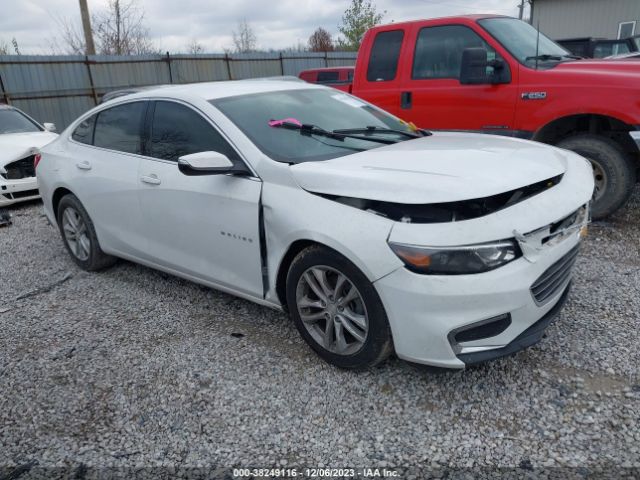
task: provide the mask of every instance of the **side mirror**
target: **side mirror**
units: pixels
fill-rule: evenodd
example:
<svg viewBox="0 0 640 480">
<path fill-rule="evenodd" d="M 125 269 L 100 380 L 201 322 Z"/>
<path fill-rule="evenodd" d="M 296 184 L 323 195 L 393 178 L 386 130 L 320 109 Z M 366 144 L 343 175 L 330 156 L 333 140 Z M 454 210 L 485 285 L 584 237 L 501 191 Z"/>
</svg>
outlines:
<svg viewBox="0 0 640 480">
<path fill-rule="evenodd" d="M 51 132 L 56 132 L 56 125 L 53 123 L 44 123 L 43 126 L 46 131 Z"/>
<path fill-rule="evenodd" d="M 503 60 L 498 58 L 488 61 L 488 53 L 486 49 L 481 47 L 463 49 L 460 76 L 460 83 L 470 85 L 509 83 L 511 80 L 510 70 Z M 488 70 L 493 68 L 493 74 Z"/>
<path fill-rule="evenodd" d="M 212 175 L 216 174 L 241 173 L 245 174 L 248 173 L 244 167 L 236 167 L 232 161 L 225 155 L 221 153 L 212 151 L 206 151 L 182 156 L 178 160 L 178 167 L 181 172 L 186 175 L 191 176 Z"/>
<path fill-rule="evenodd" d="M 462 56 L 460 76 L 460 84 L 482 84 L 491 83 L 487 74 L 488 61 L 487 58 L 487 50 L 484 48 L 467 48 L 463 50 Z"/>
</svg>

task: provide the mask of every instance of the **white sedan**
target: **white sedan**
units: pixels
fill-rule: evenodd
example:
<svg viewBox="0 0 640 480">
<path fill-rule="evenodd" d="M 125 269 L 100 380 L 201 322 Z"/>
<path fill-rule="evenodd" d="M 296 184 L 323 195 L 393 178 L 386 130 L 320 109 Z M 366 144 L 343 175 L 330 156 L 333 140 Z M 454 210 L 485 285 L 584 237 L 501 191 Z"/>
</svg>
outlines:
<svg viewBox="0 0 640 480">
<path fill-rule="evenodd" d="M 394 350 L 402 360 L 456 369 L 512 353 L 538 341 L 567 296 L 582 230 L 588 221 L 588 206 L 594 187 L 591 165 L 575 153 L 532 142 L 486 135 L 424 132 L 355 97 L 324 87 L 285 81 L 244 81 L 186 85 L 150 90 L 112 100 L 86 113 L 43 150 L 37 171 L 47 216 L 58 227 L 67 250 L 78 266 L 91 271 L 111 265 L 118 256 L 278 309 L 288 311 L 305 341 L 325 360 L 343 368 L 362 368 L 378 364 Z"/>
<path fill-rule="evenodd" d="M 11 106 L 0 104 L 0 208 L 19 202 L 35 199 L 39 197 L 34 165 L 35 155 L 39 149 L 56 138 L 57 134 L 50 132 L 56 129 L 53 124 L 41 125 L 23 112 Z"/>
</svg>

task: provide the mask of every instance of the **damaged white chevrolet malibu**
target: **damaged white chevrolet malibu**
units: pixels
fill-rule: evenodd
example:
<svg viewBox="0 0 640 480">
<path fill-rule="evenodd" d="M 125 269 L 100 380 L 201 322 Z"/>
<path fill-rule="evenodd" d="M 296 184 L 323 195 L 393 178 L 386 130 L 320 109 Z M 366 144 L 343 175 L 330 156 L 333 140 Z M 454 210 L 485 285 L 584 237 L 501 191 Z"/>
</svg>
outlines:
<svg viewBox="0 0 640 480">
<path fill-rule="evenodd" d="M 424 132 L 359 99 L 325 87 L 282 81 L 241 81 L 166 87 L 121 97 L 97 107 L 77 120 L 53 143 L 44 148 L 37 169 L 46 215 L 57 227 L 74 262 L 88 271 L 110 266 L 119 256 L 259 303 L 288 311 L 305 341 L 326 361 L 343 368 L 361 368 L 377 364 L 393 352 L 408 361 L 455 369 L 516 352 L 538 341 L 566 298 L 594 184 L 590 164 L 575 153 L 536 143 L 485 135 Z"/>
<path fill-rule="evenodd" d="M 19 202 L 38 198 L 38 187 L 35 172 L 34 161 L 37 150 L 53 140 L 58 136 L 50 131 L 56 128 L 51 124 L 41 125 L 21 111 L 11 106 L 0 104 L 0 208 Z"/>
</svg>

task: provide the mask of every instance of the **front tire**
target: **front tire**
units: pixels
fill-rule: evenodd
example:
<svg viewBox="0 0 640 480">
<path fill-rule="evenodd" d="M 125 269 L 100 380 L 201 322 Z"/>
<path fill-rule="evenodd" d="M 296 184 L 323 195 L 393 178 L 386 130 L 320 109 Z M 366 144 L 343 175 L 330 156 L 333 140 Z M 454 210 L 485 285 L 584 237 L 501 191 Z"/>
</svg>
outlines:
<svg viewBox="0 0 640 480">
<path fill-rule="evenodd" d="M 609 138 L 597 135 L 587 134 L 581 134 L 566 138 L 558 143 L 558 147 L 570 150 L 583 156 L 591 162 L 594 172 L 595 187 L 592 208 L 592 218 L 601 219 L 610 215 L 623 206 L 631 195 L 636 181 L 636 172 L 635 167 L 628 156 L 618 144 Z"/>
<path fill-rule="evenodd" d="M 313 246 L 304 250 L 295 257 L 289 269 L 286 282 L 287 303 L 290 314 L 302 337 L 319 356 L 332 365 L 348 369 L 362 369 L 374 366 L 387 358 L 392 350 L 391 334 L 385 310 L 373 285 L 355 265 L 337 252 L 321 246 Z"/>
<path fill-rule="evenodd" d="M 92 220 L 78 198 L 71 194 L 67 194 L 60 201 L 57 211 L 57 221 L 64 245 L 75 263 L 85 271 L 97 271 L 113 265 L 117 259 L 104 253 L 100 247 Z"/>
</svg>

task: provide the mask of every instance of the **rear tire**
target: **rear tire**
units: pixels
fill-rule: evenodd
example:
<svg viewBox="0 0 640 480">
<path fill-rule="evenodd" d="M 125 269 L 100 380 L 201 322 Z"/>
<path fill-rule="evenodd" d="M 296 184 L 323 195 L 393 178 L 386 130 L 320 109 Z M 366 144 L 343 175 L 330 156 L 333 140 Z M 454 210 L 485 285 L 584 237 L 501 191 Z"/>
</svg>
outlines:
<svg viewBox="0 0 640 480">
<path fill-rule="evenodd" d="M 117 258 L 106 254 L 101 250 L 92 220 L 78 198 L 71 194 L 67 194 L 59 202 L 57 213 L 57 222 L 64 245 L 74 262 L 82 269 L 88 271 L 97 271 L 116 264 Z"/>
<path fill-rule="evenodd" d="M 307 248 L 295 257 L 289 269 L 286 282 L 286 295 L 289 312 L 302 337 L 317 354 L 328 363 L 344 369 L 363 369 L 374 366 L 386 359 L 393 350 L 391 333 L 384 307 L 373 285 L 363 273 L 349 260 L 335 251 L 318 245 Z"/>
<path fill-rule="evenodd" d="M 629 157 L 617 143 L 607 137 L 589 134 L 579 134 L 564 139 L 557 144 L 558 147 L 570 150 L 581 155 L 590 161 L 594 169 L 594 179 L 596 186 L 594 193 L 592 208 L 592 218 L 601 219 L 610 215 L 623 206 L 631 195 L 636 181 L 636 169 Z"/>
</svg>

